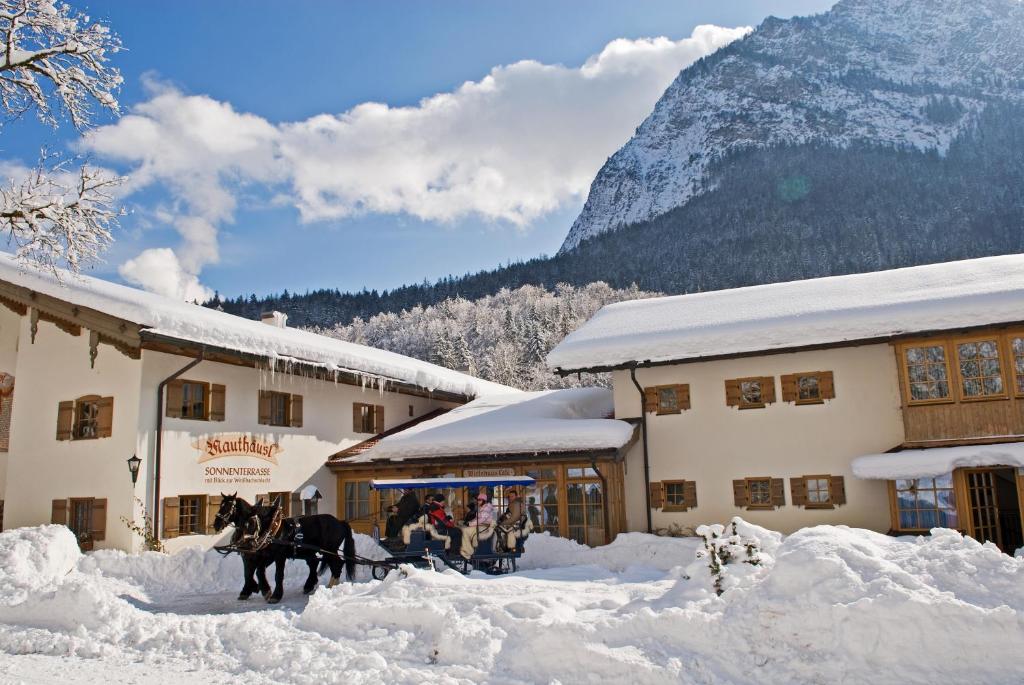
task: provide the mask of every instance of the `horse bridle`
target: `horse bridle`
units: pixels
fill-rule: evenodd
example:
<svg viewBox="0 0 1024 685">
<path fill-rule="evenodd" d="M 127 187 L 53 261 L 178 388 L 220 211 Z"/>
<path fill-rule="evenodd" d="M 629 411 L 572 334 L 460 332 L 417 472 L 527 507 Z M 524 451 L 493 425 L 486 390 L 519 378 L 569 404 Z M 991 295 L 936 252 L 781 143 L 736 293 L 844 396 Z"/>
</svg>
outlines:
<svg viewBox="0 0 1024 685">
<path fill-rule="evenodd" d="M 222 521 L 224 525 L 234 524 L 233 519 L 237 508 L 238 498 L 232 498 L 231 502 L 231 506 L 228 513 L 224 514 L 219 511 L 215 516 L 215 519 Z"/>
</svg>

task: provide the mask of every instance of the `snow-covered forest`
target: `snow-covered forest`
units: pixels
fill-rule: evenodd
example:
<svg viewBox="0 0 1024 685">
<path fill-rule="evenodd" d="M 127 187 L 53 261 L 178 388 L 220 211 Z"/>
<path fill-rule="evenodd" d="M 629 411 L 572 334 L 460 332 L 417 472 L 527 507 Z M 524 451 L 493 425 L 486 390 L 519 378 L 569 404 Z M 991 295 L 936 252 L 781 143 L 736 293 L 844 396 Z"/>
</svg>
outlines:
<svg viewBox="0 0 1024 685">
<path fill-rule="evenodd" d="M 365 320 L 357 318 L 350 324 L 316 331 L 330 336 L 426 360 L 497 382 L 529 390 L 592 385 L 599 380 L 592 377 L 579 380 L 575 377 L 559 378 L 546 368 L 544 360 L 548 352 L 569 333 L 577 328 L 605 304 L 655 295 L 640 290 L 635 286 L 616 290 L 602 281 L 581 287 L 559 284 L 552 290 L 529 285 L 513 290 L 501 289 L 497 294 L 470 301 L 462 298 L 449 298 L 436 305 L 417 307 L 397 313 L 382 313 Z"/>
</svg>

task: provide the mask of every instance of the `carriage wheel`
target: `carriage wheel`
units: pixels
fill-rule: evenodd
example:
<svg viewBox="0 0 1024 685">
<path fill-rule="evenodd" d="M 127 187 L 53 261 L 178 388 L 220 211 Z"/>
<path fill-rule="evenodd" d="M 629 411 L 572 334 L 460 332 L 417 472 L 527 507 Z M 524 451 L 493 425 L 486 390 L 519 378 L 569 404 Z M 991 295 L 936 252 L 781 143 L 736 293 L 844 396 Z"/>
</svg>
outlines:
<svg viewBox="0 0 1024 685">
<path fill-rule="evenodd" d="M 373 565 L 371 568 L 371 577 L 376 580 L 381 581 L 385 579 L 388 574 L 391 570 L 389 567 L 381 565 Z"/>
</svg>

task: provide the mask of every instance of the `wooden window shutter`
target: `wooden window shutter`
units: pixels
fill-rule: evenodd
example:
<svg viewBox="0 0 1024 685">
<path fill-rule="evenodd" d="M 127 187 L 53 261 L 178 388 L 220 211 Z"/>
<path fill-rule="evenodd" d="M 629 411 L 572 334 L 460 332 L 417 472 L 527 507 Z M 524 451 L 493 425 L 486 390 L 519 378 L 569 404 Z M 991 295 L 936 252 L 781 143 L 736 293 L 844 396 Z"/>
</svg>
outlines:
<svg viewBox="0 0 1024 685">
<path fill-rule="evenodd" d="M 183 381 L 179 380 L 173 380 L 168 383 L 166 387 L 166 399 L 165 416 L 171 418 L 180 418 L 182 414 L 183 398 Z"/>
<path fill-rule="evenodd" d="M 385 432 L 385 421 L 384 406 L 380 405 L 376 405 L 374 408 L 374 432 L 378 434 Z"/>
<path fill-rule="evenodd" d="M 269 425 L 271 420 L 271 393 L 268 391 L 259 391 L 258 412 L 258 423 L 262 425 Z"/>
<path fill-rule="evenodd" d="M 653 387 L 644 389 L 644 413 L 652 413 L 657 412 L 659 406 L 658 389 Z"/>
<path fill-rule="evenodd" d="M 206 510 L 206 530 L 207 534 L 216 534 L 213 523 L 214 524 L 217 512 L 218 512 L 222 501 L 221 495 L 207 495 Z"/>
<path fill-rule="evenodd" d="M 209 498 L 206 494 L 199 497 L 199 508 L 198 517 L 199 515 L 198 528 L 199 531 L 205 531 L 208 524 L 208 504 Z"/>
<path fill-rule="evenodd" d="M 778 478 L 770 478 L 771 500 L 772 506 L 778 507 L 785 506 L 786 504 L 784 488 L 784 479 Z"/>
<path fill-rule="evenodd" d="M 301 395 L 294 394 L 290 396 L 289 426 L 294 427 L 303 427 L 303 396 Z"/>
<path fill-rule="evenodd" d="M 796 402 L 799 396 L 797 384 L 797 374 L 787 374 L 780 377 L 781 384 L 782 400 L 785 402 Z"/>
<path fill-rule="evenodd" d="M 831 476 L 830 481 L 830 498 L 833 505 L 841 505 L 846 504 L 845 482 L 843 476 Z"/>
<path fill-rule="evenodd" d="M 727 406 L 739 406 L 741 403 L 741 385 L 739 380 L 726 380 L 725 384 L 726 402 Z"/>
<path fill-rule="evenodd" d="M 353 409 L 353 427 L 352 429 L 354 433 L 362 433 L 362 405 L 359 403 L 353 403 L 352 407 Z"/>
<path fill-rule="evenodd" d="M 790 479 L 791 493 L 792 504 L 796 506 L 803 506 L 807 504 L 807 486 L 806 479 L 802 477 L 797 478 L 795 477 Z"/>
<path fill-rule="evenodd" d="M 224 421 L 226 408 L 226 387 L 221 384 L 211 384 L 210 390 L 209 421 Z"/>
<path fill-rule="evenodd" d="M 67 525 L 68 521 L 68 501 L 65 499 L 53 499 L 51 507 L 51 523 L 63 525 Z"/>
<path fill-rule="evenodd" d="M 301 516 L 303 513 L 301 494 L 299 491 L 293 491 L 290 496 L 289 509 L 285 516 L 293 516 L 291 517 Z"/>
<path fill-rule="evenodd" d="M 735 507 L 747 507 L 749 502 L 746 481 L 742 479 L 733 480 L 734 500 Z"/>
<path fill-rule="evenodd" d="M 693 508 L 697 507 L 697 503 L 696 482 L 688 480 L 684 482 L 683 490 L 684 504 L 687 508 Z"/>
<path fill-rule="evenodd" d="M 835 393 L 833 371 L 826 371 L 821 373 L 819 379 L 819 387 L 821 399 L 835 399 Z"/>
<path fill-rule="evenodd" d="M 760 377 L 761 385 L 762 399 L 763 403 L 768 404 L 776 402 L 776 394 L 774 377 Z"/>
<path fill-rule="evenodd" d="M 675 386 L 678 406 L 680 410 L 688 410 L 691 408 L 690 393 L 690 386 L 687 384 L 679 384 Z"/>
<path fill-rule="evenodd" d="M 93 500 L 92 505 L 92 509 L 91 534 L 94 541 L 103 541 L 105 538 L 105 532 L 107 513 L 107 500 L 104 498 L 98 498 Z"/>
<path fill-rule="evenodd" d="M 664 504 L 664 485 L 661 481 L 649 482 L 650 506 L 653 509 L 661 509 Z"/>
<path fill-rule="evenodd" d="M 56 440 L 71 440 L 74 420 L 75 405 L 74 401 L 61 401 L 58 406 L 58 412 L 56 434 Z"/>
<path fill-rule="evenodd" d="M 113 405 L 114 399 L 111 397 L 104 397 L 99 399 L 97 404 L 98 408 L 97 425 L 97 437 L 102 438 L 111 437 L 112 433 Z"/>
<path fill-rule="evenodd" d="M 163 538 L 173 538 L 178 536 L 179 532 L 179 515 L 180 505 L 179 498 L 175 496 L 173 497 L 165 497 L 163 504 Z"/>
</svg>

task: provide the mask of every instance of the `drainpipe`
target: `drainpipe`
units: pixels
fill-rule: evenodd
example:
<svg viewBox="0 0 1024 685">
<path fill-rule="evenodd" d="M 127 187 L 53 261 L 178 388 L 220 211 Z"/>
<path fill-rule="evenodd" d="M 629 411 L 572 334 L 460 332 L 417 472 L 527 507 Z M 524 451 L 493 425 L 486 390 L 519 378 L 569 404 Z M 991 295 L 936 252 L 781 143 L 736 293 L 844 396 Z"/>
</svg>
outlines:
<svg viewBox="0 0 1024 685">
<path fill-rule="evenodd" d="M 608 508 L 608 502 L 610 495 L 608 490 L 606 477 L 598 467 L 596 461 L 596 457 L 591 457 L 591 466 L 600 479 L 602 486 L 602 508 L 603 520 L 606 544 L 611 542 L 611 536 L 609 515 Z"/>
<path fill-rule="evenodd" d="M 646 508 L 647 533 L 652 533 L 653 531 L 650 496 L 650 474 L 648 444 L 648 436 L 644 397 L 644 389 L 639 383 L 636 377 L 636 367 L 635 365 L 630 368 L 630 376 L 633 383 L 637 389 L 640 396 L 643 459 L 644 467 L 644 489 Z"/>
<path fill-rule="evenodd" d="M 176 379 L 203 361 L 205 353 L 205 345 L 200 350 L 198 357 L 177 371 L 166 378 L 158 384 L 154 467 L 154 494 L 152 516 L 155 537 L 160 538 L 160 518 L 161 514 L 160 499 L 161 468 L 164 407 L 164 389 L 168 383 Z"/>
</svg>

